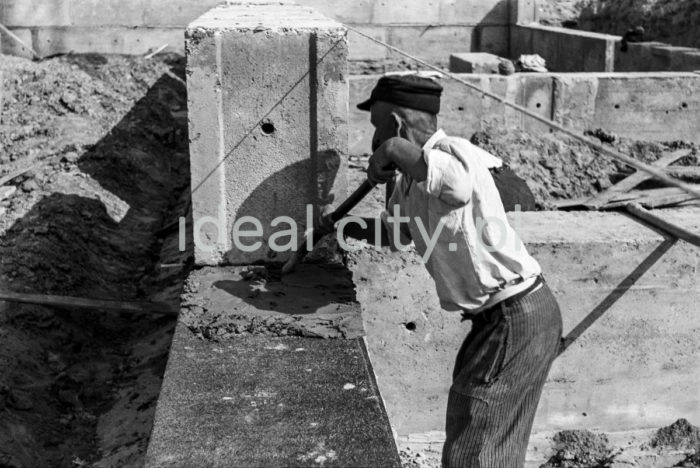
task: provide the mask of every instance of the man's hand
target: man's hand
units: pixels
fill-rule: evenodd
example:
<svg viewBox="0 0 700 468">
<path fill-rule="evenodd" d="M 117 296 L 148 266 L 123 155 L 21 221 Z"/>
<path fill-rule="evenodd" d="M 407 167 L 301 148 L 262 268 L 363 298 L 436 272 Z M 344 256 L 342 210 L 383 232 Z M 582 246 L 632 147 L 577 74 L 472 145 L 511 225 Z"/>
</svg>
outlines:
<svg viewBox="0 0 700 468">
<path fill-rule="evenodd" d="M 380 184 L 385 183 L 394 176 L 396 167 L 413 178 L 415 181 L 421 182 L 427 178 L 427 166 L 422 155 L 422 149 L 418 146 L 405 139 L 398 137 L 393 137 L 384 142 L 374 153 L 369 160 L 368 173 L 368 179 L 375 184 Z"/>
<path fill-rule="evenodd" d="M 392 160 L 394 150 L 392 149 L 393 145 L 391 142 L 394 138 L 388 140 L 377 149 L 370 158 L 367 173 L 368 180 L 375 185 L 386 183 L 394 177 L 396 172 L 396 166 Z"/>
<path fill-rule="evenodd" d="M 333 211 L 332 205 L 325 205 L 320 208 L 318 217 L 315 219 L 314 226 L 314 230 L 318 231 L 324 235 L 331 233 L 335 230 L 335 223 L 331 220 L 330 216 Z"/>
</svg>

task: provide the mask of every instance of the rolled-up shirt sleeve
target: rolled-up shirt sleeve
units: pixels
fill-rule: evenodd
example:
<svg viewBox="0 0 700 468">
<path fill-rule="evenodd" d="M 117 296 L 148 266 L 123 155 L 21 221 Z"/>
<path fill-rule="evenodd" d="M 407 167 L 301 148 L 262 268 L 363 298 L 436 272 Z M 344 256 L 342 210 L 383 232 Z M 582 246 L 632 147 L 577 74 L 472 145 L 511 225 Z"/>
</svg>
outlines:
<svg viewBox="0 0 700 468">
<path fill-rule="evenodd" d="M 438 198 L 445 203 L 454 206 L 464 206 L 469 202 L 473 188 L 472 176 L 462 162 L 454 156 L 441 150 L 433 149 L 428 151 L 424 149 L 423 156 L 427 166 L 427 178 L 425 182 L 425 186 L 427 193 Z"/>
</svg>

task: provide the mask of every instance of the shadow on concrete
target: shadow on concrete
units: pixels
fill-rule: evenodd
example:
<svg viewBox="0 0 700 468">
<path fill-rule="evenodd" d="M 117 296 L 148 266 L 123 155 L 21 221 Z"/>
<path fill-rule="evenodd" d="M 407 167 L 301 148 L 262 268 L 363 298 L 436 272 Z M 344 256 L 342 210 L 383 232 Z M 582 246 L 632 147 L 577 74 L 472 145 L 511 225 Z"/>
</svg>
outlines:
<svg viewBox="0 0 700 468">
<path fill-rule="evenodd" d="M 606 297 L 566 336 L 562 338 L 561 344 L 559 350 L 560 355 L 588 329 L 626 293 L 652 266 L 656 264 L 671 247 L 676 244 L 676 239 L 666 239 L 652 252 Z"/>
<path fill-rule="evenodd" d="M 341 40 L 333 44 L 319 59 L 310 61 L 311 65 L 309 71 L 301 75 L 294 83 L 276 102 L 233 146 L 225 155 L 219 163 L 206 175 L 202 179 L 198 184 L 192 187 L 192 193 L 196 192 L 218 169 L 227 159 L 231 157 L 234 153 L 252 133 L 266 123 L 268 118 L 273 111 L 286 100 L 290 94 L 310 76 L 310 86 L 312 87 L 317 83 L 316 72 L 319 64 L 341 44 Z M 315 119 L 316 105 L 315 100 L 316 92 L 310 93 L 311 117 L 314 121 L 311 126 L 311 137 L 313 140 L 315 130 Z M 317 57 L 316 35 L 312 34 L 310 38 L 310 43 L 309 52 L 311 57 Z M 312 141 L 312 154 L 315 150 L 316 141 Z"/>
<path fill-rule="evenodd" d="M 294 272 L 279 279 L 267 280 L 263 281 L 238 278 L 214 281 L 212 286 L 234 297 L 226 301 L 230 308 L 240 301 L 249 305 L 257 312 L 275 312 L 290 315 L 304 315 L 330 313 L 336 313 L 346 305 L 357 305 L 356 294 L 351 272 L 342 264 L 301 264 Z M 215 308 L 218 294 L 210 295 L 210 308 Z"/>
<path fill-rule="evenodd" d="M 508 0 L 501 0 L 491 9 L 473 29 L 471 39 L 471 52 L 486 52 L 505 57 L 509 55 L 510 29 L 508 25 L 510 18 L 510 8 L 517 8 L 514 3 Z M 499 28 L 495 32 L 489 31 Z"/>
</svg>

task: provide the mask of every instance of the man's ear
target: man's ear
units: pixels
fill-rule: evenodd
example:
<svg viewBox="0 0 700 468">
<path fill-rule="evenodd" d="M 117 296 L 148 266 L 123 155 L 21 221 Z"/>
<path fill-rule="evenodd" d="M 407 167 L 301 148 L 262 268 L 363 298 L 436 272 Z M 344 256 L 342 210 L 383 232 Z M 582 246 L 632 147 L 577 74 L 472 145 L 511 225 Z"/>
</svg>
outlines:
<svg viewBox="0 0 700 468">
<path fill-rule="evenodd" d="M 393 121 L 393 123 L 396 134 L 404 138 L 406 137 L 406 127 L 403 120 L 396 112 L 392 112 L 391 114 Z"/>
</svg>

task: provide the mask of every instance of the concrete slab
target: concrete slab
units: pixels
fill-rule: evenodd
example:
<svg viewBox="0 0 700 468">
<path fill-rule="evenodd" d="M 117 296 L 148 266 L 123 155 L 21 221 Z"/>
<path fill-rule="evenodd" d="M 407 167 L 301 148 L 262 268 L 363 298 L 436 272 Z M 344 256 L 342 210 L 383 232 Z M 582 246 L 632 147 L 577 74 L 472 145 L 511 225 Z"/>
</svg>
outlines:
<svg viewBox="0 0 700 468">
<path fill-rule="evenodd" d="M 248 336 L 217 343 L 197 338 L 180 322 L 175 333 L 146 458 L 145 467 L 255 467 L 321 466 L 328 467 L 401 467 L 397 451 L 363 340 L 322 340 L 310 338 Z"/>
<path fill-rule="evenodd" d="M 531 253 L 540 261 L 546 278 L 561 306 L 568 347 L 555 363 L 545 387 L 534 425 L 534 433 L 576 428 L 592 428 L 606 432 L 662 427 L 681 417 L 700 421 L 700 394 L 695 390 L 700 376 L 700 347 L 696 338 L 700 330 L 700 255 L 697 247 L 679 241 L 675 243 L 642 224 L 618 213 L 562 212 L 534 212 L 510 217 Z M 459 315 L 441 311 L 432 282 L 419 258 L 413 253 L 394 254 L 366 249 L 352 254 L 350 268 L 354 274 L 370 352 L 391 422 L 401 438 L 444 431 L 444 412 L 456 353 L 469 328 L 467 323 L 460 323 Z M 700 232 L 700 208 L 654 211 L 694 232 Z"/>
<path fill-rule="evenodd" d="M 194 271 L 187 280 L 182 300 L 182 309 L 180 321 L 198 336 L 214 340 L 224 340 L 238 335 L 261 334 L 272 336 L 302 336 L 324 338 L 354 338 L 363 336 L 360 305 L 356 300 L 351 274 L 343 265 L 325 264 L 301 264 L 293 273 L 280 277 L 279 267 L 275 270 L 263 266 L 206 268 Z"/>
<path fill-rule="evenodd" d="M 499 64 L 501 59 L 497 56 L 492 54 L 481 52 L 474 52 L 470 53 L 456 53 L 450 55 L 449 71 L 453 73 L 476 73 L 497 74 Z"/>
<path fill-rule="evenodd" d="M 194 228 L 196 245 L 195 259 L 196 265 L 247 264 L 272 258 L 282 262 L 290 252 L 277 252 L 268 241 L 280 230 L 291 231 L 299 241 L 309 224 L 308 210 L 326 204 L 337 205 L 345 198 L 346 185 L 344 173 L 347 162 L 347 51 L 346 30 L 342 25 L 319 14 L 309 8 L 293 4 L 275 5 L 252 4 L 223 6 L 214 9 L 190 24 L 187 31 L 188 83 Z M 259 242 L 237 243 L 236 236 L 242 230 L 252 232 Z"/>
</svg>

